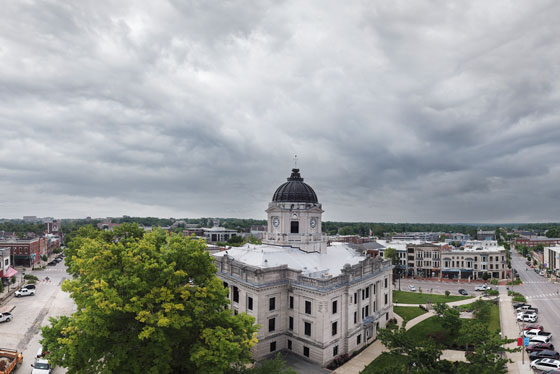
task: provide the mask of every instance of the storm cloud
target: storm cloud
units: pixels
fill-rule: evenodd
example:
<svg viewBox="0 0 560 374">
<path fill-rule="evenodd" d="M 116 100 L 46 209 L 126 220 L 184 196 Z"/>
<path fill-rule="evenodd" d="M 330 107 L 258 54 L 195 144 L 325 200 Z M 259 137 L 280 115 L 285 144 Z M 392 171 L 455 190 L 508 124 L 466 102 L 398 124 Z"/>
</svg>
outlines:
<svg viewBox="0 0 560 374">
<path fill-rule="evenodd" d="M 144 216 L 265 218 L 264 211 L 275 189 L 289 176 L 296 153 L 303 178 L 316 190 L 327 220 L 403 222 L 503 222 L 560 221 L 560 22 L 560 3 L 553 1 L 359 1 L 351 2 L 329 1 L 158 1 L 138 6 L 139 2 L 98 0 L 74 2 L 40 1 L 3 1 L 0 22 L 0 218 L 19 218 L 24 215 L 67 217 Z"/>
</svg>

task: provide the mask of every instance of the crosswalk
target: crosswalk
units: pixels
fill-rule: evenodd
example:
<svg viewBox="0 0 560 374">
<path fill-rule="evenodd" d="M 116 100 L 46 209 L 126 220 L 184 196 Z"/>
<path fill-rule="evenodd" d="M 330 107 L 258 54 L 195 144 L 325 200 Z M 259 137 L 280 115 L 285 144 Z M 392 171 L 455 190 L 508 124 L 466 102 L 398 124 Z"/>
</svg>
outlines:
<svg viewBox="0 0 560 374">
<path fill-rule="evenodd" d="M 541 284 L 550 283 L 547 281 L 524 281 L 521 283 L 526 284 Z"/>
<path fill-rule="evenodd" d="M 552 298 L 560 298 L 560 296 L 558 293 L 554 292 L 553 293 L 549 293 L 536 295 L 529 295 L 525 297 L 528 299 L 533 299 Z"/>
</svg>

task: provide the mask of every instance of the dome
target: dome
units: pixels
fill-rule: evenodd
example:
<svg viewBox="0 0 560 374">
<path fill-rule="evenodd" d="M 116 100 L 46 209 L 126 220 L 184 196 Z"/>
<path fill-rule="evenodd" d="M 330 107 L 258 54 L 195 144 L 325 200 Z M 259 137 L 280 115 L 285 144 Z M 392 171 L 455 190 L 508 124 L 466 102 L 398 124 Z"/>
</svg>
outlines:
<svg viewBox="0 0 560 374">
<path fill-rule="evenodd" d="M 274 193 L 272 201 L 277 202 L 294 202 L 317 203 L 318 201 L 317 197 L 313 189 L 308 184 L 304 183 L 302 178 L 299 173 L 299 169 L 292 169 L 292 174 L 287 180 L 287 182 L 278 187 L 275 193 Z"/>
</svg>

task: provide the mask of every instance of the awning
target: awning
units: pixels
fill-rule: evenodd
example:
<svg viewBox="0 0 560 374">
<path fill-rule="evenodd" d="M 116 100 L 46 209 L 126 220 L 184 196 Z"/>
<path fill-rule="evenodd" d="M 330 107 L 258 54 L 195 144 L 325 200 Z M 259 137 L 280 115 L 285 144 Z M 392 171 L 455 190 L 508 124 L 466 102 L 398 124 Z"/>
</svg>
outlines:
<svg viewBox="0 0 560 374">
<path fill-rule="evenodd" d="M 14 276 L 18 273 L 16 270 L 11 267 L 8 267 L 5 271 L 3 277 L 6 278 L 10 278 Z"/>
</svg>

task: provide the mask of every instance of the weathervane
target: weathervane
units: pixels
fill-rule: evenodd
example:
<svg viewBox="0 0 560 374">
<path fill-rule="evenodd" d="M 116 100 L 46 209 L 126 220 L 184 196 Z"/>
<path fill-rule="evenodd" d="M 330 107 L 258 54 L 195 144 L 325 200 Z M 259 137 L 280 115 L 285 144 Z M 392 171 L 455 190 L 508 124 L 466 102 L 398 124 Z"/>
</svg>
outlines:
<svg viewBox="0 0 560 374">
<path fill-rule="evenodd" d="M 294 157 L 294 168 L 298 169 L 297 168 L 297 161 L 298 159 L 296 154 Z"/>
</svg>

